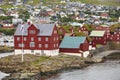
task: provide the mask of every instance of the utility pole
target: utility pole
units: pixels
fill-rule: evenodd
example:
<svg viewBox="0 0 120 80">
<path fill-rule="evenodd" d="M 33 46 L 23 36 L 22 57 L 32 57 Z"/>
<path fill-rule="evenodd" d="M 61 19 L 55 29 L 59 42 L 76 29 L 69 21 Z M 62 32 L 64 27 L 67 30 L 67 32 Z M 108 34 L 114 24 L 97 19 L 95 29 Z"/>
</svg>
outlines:
<svg viewBox="0 0 120 80">
<path fill-rule="evenodd" d="M 24 59 L 24 55 L 23 57 L 24 53 L 23 46 L 24 48 L 23 40 L 23 36 L 24 28 L 22 23 L 21 27 L 22 37 L 22 46 L 21 44 L 22 50 L 22 56 L 21 60 L 23 63 Z"/>
</svg>

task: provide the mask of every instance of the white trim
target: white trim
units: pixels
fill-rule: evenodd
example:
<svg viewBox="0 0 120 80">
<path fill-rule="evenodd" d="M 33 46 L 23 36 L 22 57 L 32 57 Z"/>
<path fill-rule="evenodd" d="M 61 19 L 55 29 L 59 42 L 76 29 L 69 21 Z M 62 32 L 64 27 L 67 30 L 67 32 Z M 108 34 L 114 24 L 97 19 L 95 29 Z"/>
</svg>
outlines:
<svg viewBox="0 0 120 80">
<path fill-rule="evenodd" d="M 75 56 L 80 56 L 81 58 L 82 54 L 83 53 L 69 53 L 65 52 L 67 53 L 61 53 L 63 54 Z"/>
<path fill-rule="evenodd" d="M 37 54 L 42 55 L 51 56 L 55 56 L 59 55 L 59 49 L 51 50 L 44 50 L 43 49 L 44 53 L 42 53 L 42 50 L 34 50 L 34 52 L 32 53 L 31 51 L 33 50 L 28 50 L 30 49 L 26 50 L 28 49 L 24 49 L 24 54 Z M 15 49 L 14 51 L 16 55 L 19 54 L 23 53 L 22 52 L 22 50 L 20 49 Z"/>
<path fill-rule="evenodd" d="M 63 54 L 75 56 L 80 56 L 81 58 L 83 53 L 83 57 L 87 57 L 89 55 L 89 51 L 84 51 L 86 52 L 76 53 L 61 53 Z"/>
</svg>

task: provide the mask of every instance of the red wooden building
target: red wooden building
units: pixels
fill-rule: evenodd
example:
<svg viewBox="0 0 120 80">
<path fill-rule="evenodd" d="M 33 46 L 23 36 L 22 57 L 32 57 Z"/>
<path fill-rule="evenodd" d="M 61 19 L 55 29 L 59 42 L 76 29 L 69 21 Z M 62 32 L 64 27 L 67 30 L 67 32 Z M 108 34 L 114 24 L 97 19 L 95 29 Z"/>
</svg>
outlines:
<svg viewBox="0 0 120 80">
<path fill-rule="evenodd" d="M 60 52 L 61 52 L 74 55 L 81 55 L 82 57 L 83 53 L 81 53 L 89 50 L 89 45 L 87 40 L 86 37 L 75 37 L 65 36 L 63 40 L 60 45 L 60 49 L 59 47 Z"/>
<path fill-rule="evenodd" d="M 101 26 L 95 26 L 95 30 L 104 30 L 108 41 L 110 37 L 110 27 L 108 26 L 103 25 Z"/>
<path fill-rule="evenodd" d="M 9 29 L 14 29 L 15 28 L 13 24 L 3 24 L 2 28 Z"/>
<path fill-rule="evenodd" d="M 109 14 L 107 13 L 102 13 L 99 15 L 103 18 L 108 18 L 109 16 Z"/>
<path fill-rule="evenodd" d="M 29 24 L 25 23 L 27 24 L 22 24 L 18 25 L 18 29 L 17 27 L 15 34 L 14 35 L 14 42 L 15 54 L 20 54 L 22 53 L 22 49 L 23 47 L 24 54 L 29 53 L 33 54 L 37 54 L 51 56 L 58 55 L 59 49 L 59 37 L 56 26 L 55 24 Z"/>
<path fill-rule="evenodd" d="M 79 28 L 79 32 L 82 32 L 88 35 L 89 34 L 89 30 L 84 26 Z"/>
<path fill-rule="evenodd" d="M 120 32 L 119 31 L 115 31 L 114 34 L 109 35 L 109 41 L 113 41 L 119 43 L 120 43 Z"/>
<path fill-rule="evenodd" d="M 66 33 L 67 33 L 63 27 L 59 27 L 58 30 L 59 34 L 61 39 L 63 39 Z"/>
<path fill-rule="evenodd" d="M 90 37 L 92 38 L 92 43 L 91 43 L 93 47 L 96 47 L 97 44 L 104 45 L 105 45 L 107 41 L 106 38 L 107 40 L 106 35 L 104 30 L 94 30 L 90 33 Z"/>
</svg>

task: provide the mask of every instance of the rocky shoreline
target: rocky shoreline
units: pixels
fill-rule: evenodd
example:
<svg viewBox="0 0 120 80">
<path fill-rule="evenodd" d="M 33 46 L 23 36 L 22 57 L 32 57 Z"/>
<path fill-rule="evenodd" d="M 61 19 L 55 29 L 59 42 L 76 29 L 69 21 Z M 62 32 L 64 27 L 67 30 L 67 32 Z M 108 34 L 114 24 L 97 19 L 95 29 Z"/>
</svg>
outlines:
<svg viewBox="0 0 120 80">
<path fill-rule="evenodd" d="M 87 60 L 86 58 L 82 58 L 77 56 L 73 56 L 63 55 L 53 57 L 49 57 L 34 55 L 27 54 L 25 55 L 24 56 L 24 62 L 21 62 L 21 55 L 16 55 L 18 56 L 13 55 L 6 57 L 0 59 L 0 71 L 7 73 L 11 73 L 11 75 L 3 79 L 4 80 L 37 80 L 42 76 L 50 76 L 50 75 L 58 73 L 63 71 L 66 70 L 78 69 L 83 68 L 89 66 L 90 63 L 94 63 L 93 62 L 92 60 Z M 90 61 L 89 63 L 87 62 Z"/>
<path fill-rule="evenodd" d="M 33 55 L 29 54 L 25 54 L 24 57 L 24 62 L 21 62 L 21 55 L 12 55 L 5 57 L 0 58 L 0 71 L 7 73 L 10 73 L 10 76 L 6 77 L 3 79 L 1 80 L 38 80 L 43 77 L 47 77 L 61 72 L 66 71 L 78 69 L 84 68 L 94 63 L 96 63 L 96 60 L 94 60 L 91 58 L 84 58 L 76 56 L 65 55 L 61 55 L 52 57 L 48 56 L 49 57 L 45 56 Z M 102 62 L 103 60 L 112 59 L 120 59 L 120 54 L 112 54 L 108 56 L 103 59 Z M 101 62 L 101 61 L 102 60 L 98 61 Z"/>
</svg>

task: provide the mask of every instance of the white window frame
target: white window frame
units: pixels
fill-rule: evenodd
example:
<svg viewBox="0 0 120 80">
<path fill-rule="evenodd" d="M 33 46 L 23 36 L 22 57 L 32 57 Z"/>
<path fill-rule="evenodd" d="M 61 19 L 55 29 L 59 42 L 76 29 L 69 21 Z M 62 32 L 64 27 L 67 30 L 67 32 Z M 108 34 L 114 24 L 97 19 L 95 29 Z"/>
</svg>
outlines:
<svg viewBox="0 0 120 80">
<path fill-rule="evenodd" d="M 20 48 L 25 47 L 25 44 L 24 43 L 20 43 L 19 42 L 18 47 L 22 47 Z"/>
<path fill-rule="evenodd" d="M 57 34 L 57 30 L 54 30 L 54 34 Z"/>
<path fill-rule="evenodd" d="M 48 44 L 45 44 L 45 48 L 48 48 Z"/>
<path fill-rule="evenodd" d="M 46 36 L 45 41 L 48 41 L 48 37 L 47 38 Z"/>
<path fill-rule="evenodd" d="M 42 44 L 39 44 L 39 48 L 43 47 L 42 46 Z"/>
<path fill-rule="evenodd" d="M 35 42 L 30 42 L 29 45 L 31 47 L 35 47 Z"/>
<path fill-rule="evenodd" d="M 24 37 L 24 41 L 27 41 L 27 39 L 28 38 Z"/>
<path fill-rule="evenodd" d="M 35 30 L 30 30 L 30 34 L 35 34 Z"/>
<path fill-rule="evenodd" d="M 31 41 L 34 41 L 34 37 L 31 37 Z"/>
<path fill-rule="evenodd" d="M 20 41 L 20 37 L 17 37 L 17 41 Z"/>
<path fill-rule="evenodd" d="M 41 37 L 40 38 L 39 36 L 38 41 L 41 41 Z"/>
</svg>

